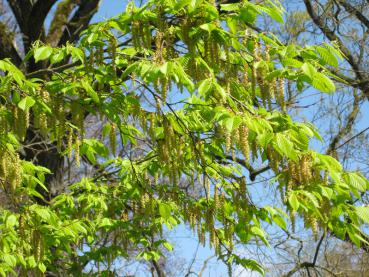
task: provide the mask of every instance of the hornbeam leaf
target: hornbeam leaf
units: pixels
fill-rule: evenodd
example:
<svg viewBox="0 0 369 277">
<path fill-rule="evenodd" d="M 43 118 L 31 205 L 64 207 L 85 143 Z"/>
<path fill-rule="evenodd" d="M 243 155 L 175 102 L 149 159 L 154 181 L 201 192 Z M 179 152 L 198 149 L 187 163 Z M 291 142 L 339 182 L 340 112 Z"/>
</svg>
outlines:
<svg viewBox="0 0 369 277">
<path fill-rule="evenodd" d="M 369 207 L 367 206 L 358 206 L 360 207 L 355 207 L 355 211 L 359 218 L 364 221 L 364 222 L 369 224 Z"/>
<path fill-rule="evenodd" d="M 53 51 L 53 48 L 49 46 L 43 46 L 34 50 L 34 56 L 36 63 L 42 60 L 44 60 L 48 59 L 51 55 Z"/>
<path fill-rule="evenodd" d="M 84 80 L 82 80 L 81 85 L 82 83 L 82 87 L 86 90 L 87 93 L 95 103 L 100 103 L 100 101 L 99 97 L 97 93 L 92 87 L 89 83 L 88 81 Z"/>
<path fill-rule="evenodd" d="M 160 203 L 159 206 L 159 212 L 161 216 L 162 217 L 167 220 L 170 218 L 171 214 L 171 206 L 168 204 L 164 203 Z"/>
<path fill-rule="evenodd" d="M 330 93 L 334 92 L 336 88 L 334 82 L 329 78 L 323 74 L 319 72 L 316 72 L 313 77 L 311 83 L 313 87 L 321 91 L 321 92 Z"/>
<path fill-rule="evenodd" d="M 297 211 L 299 207 L 299 202 L 295 194 L 295 193 L 292 192 L 288 199 L 288 201 L 294 211 Z"/>
<path fill-rule="evenodd" d="M 24 111 L 25 111 L 31 108 L 36 102 L 32 97 L 28 96 L 24 98 L 18 103 L 18 107 Z"/>
</svg>

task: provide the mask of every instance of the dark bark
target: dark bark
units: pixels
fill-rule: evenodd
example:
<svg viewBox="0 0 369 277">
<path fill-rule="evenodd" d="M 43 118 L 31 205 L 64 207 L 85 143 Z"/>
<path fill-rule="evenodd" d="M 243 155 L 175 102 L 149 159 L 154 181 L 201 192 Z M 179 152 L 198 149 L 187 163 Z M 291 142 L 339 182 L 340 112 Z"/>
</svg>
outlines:
<svg viewBox="0 0 369 277">
<path fill-rule="evenodd" d="M 45 20 L 50 13 L 53 6 L 58 0 L 40 0 L 36 1 L 26 0 L 7 0 L 10 8 L 14 16 L 14 23 L 18 26 L 14 26 L 20 32 L 22 39 L 16 43 L 23 44 L 25 54 L 29 51 L 35 41 L 40 40 L 46 43 L 50 43 L 55 46 L 64 44 L 68 41 L 73 42 L 78 41 L 81 32 L 87 28 L 93 15 L 95 14 L 98 8 L 99 0 L 65 0 L 60 3 L 66 3 L 69 7 L 61 17 L 67 20 L 60 20 L 60 13 L 55 13 L 52 21 L 54 25 L 50 28 L 52 34 L 47 35 L 44 28 Z M 53 174 L 46 176 L 45 185 L 49 188 L 49 193 L 39 189 L 47 201 L 53 198 L 52 192 L 55 186 L 60 185 L 63 171 L 64 157 L 58 153 L 54 143 L 51 143 L 40 135 L 37 130 L 31 127 L 27 130 L 27 134 L 24 143 L 25 146 L 32 143 L 32 148 L 25 147 L 22 155 L 24 159 L 31 161 L 38 165 L 48 168 Z M 22 59 L 16 49 L 9 33 L 8 26 L 2 22 L 4 32 L 0 32 L 0 59 L 10 58 L 15 65 L 20 66 L 22 63 Z M 24 70 L 27 76 L 32 76 L 27 73 L 34 72 L 43 72 L 46 68 L 47 64 L 43 63 L 36 63 L 32 59 L 27 62 Z M 51 36 L 55 41 L 47 41 Z"/>
</svg>

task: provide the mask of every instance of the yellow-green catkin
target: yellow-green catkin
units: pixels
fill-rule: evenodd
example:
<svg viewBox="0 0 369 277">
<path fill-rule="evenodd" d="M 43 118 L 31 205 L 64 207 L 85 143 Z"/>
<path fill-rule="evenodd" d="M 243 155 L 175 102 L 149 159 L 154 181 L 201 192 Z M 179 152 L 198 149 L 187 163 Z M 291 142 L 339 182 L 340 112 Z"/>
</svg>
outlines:
<svg viewBox="0 0 369 277">
<path fill-rule="evenodd" d="M 83 137 L 84 129 L 84 110 L 82 106 L 76 101 L 75 101 L 71 103 L 71 107 L 72 121 L 75 126 L 77 126 L 79 132 Z"/>
<path fill-rule="evenodd" d="M 90 67 L 93 67 L 95 62 L 95 53 L 93 48 L 91 47 L 89 55 L 88 64 Z"/>
<path fill-rule="evenodd" d="M 40 131 L 43 136 L 46 136 L 47 134 L 48 123 L 46 113 L 43 113 L 41 112 L 38 117 L 38 124 Z M 50 96 L 47 90 L 41 90 L 40 93 L 41 100 L 47 105 L 51 104 L 50 103 Z"/>
<path fill-rule="evenodd" d="M 279 81 L 278 98 L 279 105 L 280 105 L 283 112 L 286 112 L 285 92 L 285 80 L 282 78 L 280 78 Z"/>
<path fill-rule="evenodd" d="M 79 136 L 76 136 L 75 143 L 75 158 L 76 166 L 79 167 L 80 167 L 80 152 L 81 140 Z"/>
<path fill-rule="evenodd" d="M 18 153 L 14 153 L 7 149 L 2 149 L 2 153 L 0 155 L 0 180 L 5 189 L 13 192 L 21 185 L 22 181 L 22 172 L 21 161 Z"/>
<path fill-rule="evenodd" d="M 296 213 L 295 211 L 291 211 L 290 214 L 291 225 L 292 233 L 295 233 L 296 229 Z"/>
<path fill-rule="evenodd" d="M 140 28 L 141 30 L 140 22 L 138 21 L 133 21 L 131 27 L 132 41 L 133 45 L 136 50 L 140 50 L 141 46 L 141 33 Z"/>
<path fill-rule="evenodd" d="M 111 57 L 111 62 L 113 67 L 114 73 L 116 69 L 116 54 L 117 46 L 117 42 L 115 38 L 116 37 L 111 37 L 109 41 L 109 49 Z"/>
<path fill-rule="evenodd" d="M 109 134 L 109 139 L 111 151 L 114 156 L 116 155 L 116 127 L 115 123 L 112 123 L 111 126 Z"/>
<path fill-rule="evenodd" d="M 300 160 L 300 164 L 301 180 L 304 184 L 308 184 L 312 178 L 311 167 L 311 159 L 310 155 L 306 154 L 302 156 L 302 157 Z"/>
<path fill-rule="evenodd" d="M 250 80 L 249 79 L 249 67 L 247 63 L 245 63 L 244 68 L 243 76 L 242 80 L 245 87 L 248 88 Z"/>
<path fill-rule="evenodd" d="M 214 214 L 216 215 L 220 208 L 219 203 L 220 205 L 219 200 L 220 202 L 219 198 L 219 194 L 218 187 L 216 186 L 214 186 Z"/>
<path fill-rule="evenodd" d="M 210 196 L 210 180 L 206 173 L 204 173 L 203 176 L 204 187 L 206 192 L 206 195 L 209 200 Z"/>
<path fill-rule="evenodd" d="M 73 144 L 74 135 L 73 128 L 71 127 L 69 127 L 68 130 L 67 146 L 68 152 L 68 156 L 70 160 L 72 158 Z"/>
<path fill-rule="evenodd" d="M 243 124 L 238 128 L 240 128 L 239 133 L 239 139 L 238 137 L 240 147 L 245 158 L 245 162 L 249 162 L 250 156 L 250 148 L 248 138 L 249 140 L 249 131 L 248 127 L 244 124 Z"/>
<path fill-rule="evenodd" d="M 57 136 L 57 148 L 59 152 L 62 151 L 63 141 L 63 140 L 65 133 L 65 125 L 66 121 L 65 117 L 64 102 L 63 96 L 62 94 L 58 94 L 54 102 L 54 108 L 55 114 L 57 121 L 56 132 L 57 130 L 56 138 Z"/>
<path fill-rule="evenodd" d="M 231 134 L 228 130 L 225 129 L 224 133 L 225 139 L 225 152 L 228 153 L 229 153 L 229 152 L 231 148 L 232 139 Z"/>
</svg>

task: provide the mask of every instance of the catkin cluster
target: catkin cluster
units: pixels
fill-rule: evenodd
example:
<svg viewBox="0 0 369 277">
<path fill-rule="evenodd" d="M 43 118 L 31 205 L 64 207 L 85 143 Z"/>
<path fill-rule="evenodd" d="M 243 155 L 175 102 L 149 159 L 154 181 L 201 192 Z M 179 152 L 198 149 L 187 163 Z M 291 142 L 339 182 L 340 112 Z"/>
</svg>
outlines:
<svg viewBox="0 0 369 277">
<path fill-rule="evenodd" d="M 313 177 L 312 160 L 312 156 L 308 153 L 303 155 L 302 155 L 298 161 L 297 162 L 289 161 L 288 166 L 288 171 L 289 179 L 290 179 L 295 183 L 301 185 L 307 185 L 312 181 Z"/>
<path fill-rule="evenodd" d="M 143 22 L 136 20 L 131 23 L 131 25 L 132 43 L 136 50 L 141 50 L 144 48 L 151 49 L 151 41 L 152 41 L 150 25 L 146 22 Z"/>
<path fill-rule="evenodd" d="M 47 136 L 48 130 L 48 118 L 45 112 L 44 112 L 40 110 L 36 113 L 35 114 L 35 127 L 39 129 L 41 134 L 45 137 Z M 47 90 L 44 90 L 42 89 L 39 94 L 39 96 L 41 100 L 45 105 L 50 106 L 50 100 L 51 102 L 50 96 Z"/>
<path fill-rule="evenodd" d="M 282 158 L 280 155 L 272 146 L 268 145 L 266 149 L 266 152 L 269 160 L 269 164 L 271 168 L 274 172 L 276 174 L 278 174 L 282 163 Z"/>
<path fill-rule="evenodd" d="M 305 228 L 311 228 L 311 229 L 313 233 L 314 239 L 317 240 L 318 238 L 319 229 L 318 220 L 313 216 L 309 213 L 304 213 L 303 217 L 304 223 Z"/>
<path fill-rule="evenodd" d="M 6 148 L 3 148 L 0 152 L 0 182 L 3 187 L 4 191 L 14 192 L 21 185 L 22 181 L 22 170 L 21 161 L 18 154 L 13 152 Z"/>
<path fill-rule="evenodd" d="M 168 119 L 164 117 L 163 122 L 164 135 L 163 139 L 156 140 L 158 154 L 159 158 L 164 164 L 168 172 L 171 183 L 175 184 L 178 182 L 180 175 L 180 168 L 183 163 L 183 159 L 182 158 L 183 154 L 184 140 L 174 133 L 173 127 Z M 152 138 L 155 139 L 155 137 Z"/>
<path fill-rule="evenodd" d="M 222 137 L 224 138 L 225 146 L 225 152 L 228 153 L 232 150 L 232 154 L 233 160 L 237 161 L 236 160 L 236 157 L 235 148 L 239 149 L 242 153 L 244 157 L 246 162 L 249 162 L 250 158 L 250 154 L 249 133 L 249 129 L 245 123 L 242 123 L 239 127 L 230 132 L 224 127 L 217 127 L 217 135 Z"/>
<path fill-rule="evenodd" d="M 206 35 L 204 38 L 204 56 L 205 60 L 210 66 L 214 68 L 218 68 L 220 65 L 220 51 L 218 43 L 215 40 L 211 35 Z"/>
</svg>

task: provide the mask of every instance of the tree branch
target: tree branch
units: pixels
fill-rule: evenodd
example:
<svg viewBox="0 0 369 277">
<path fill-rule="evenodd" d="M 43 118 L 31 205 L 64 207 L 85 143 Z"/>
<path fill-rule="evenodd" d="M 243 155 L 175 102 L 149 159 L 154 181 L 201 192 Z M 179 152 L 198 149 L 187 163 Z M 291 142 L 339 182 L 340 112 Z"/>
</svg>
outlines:
<svg viewBox="0 0 369 277">
<path fill-rule="evenodd" d="M 352 130 L 354 123 L 359 113 L 360 109 L 360 104 L 362 97 L 359 96 L 355 90 L 354 93 L 354 100 L 351 112 L 348 116 L 346 125 L 340 128 L 338 132 L 331 141 L 331 142 L 328 148 L 327 153 L 329 155 L 335 156 L 338 154 L 336 153 L 337 145 L 340 140 Z"/>
<path fill-rule="evenodd" d="M 57 46 L 63 34 L 64 30 L 65 27 L 68 22 L 68 19 L 71 13 L 77 4 L 76 1 L 66 0 L 64 0 L 58 4 L 54 17 L 51 23 L 49 31 L 46 39 L 47 43 L 51 44 L 53 46 Z"/>
<path fill-rule="evenodd" d="M 21 59 L 14 45 L 13 40 L 13 35 L 7 31 L 7 27 L 5 23 L 0 22 L 0 59 L 10 58 L 12 62 L 16 65 L 20 65 L 21 63 Z"/>
<path fill-rule="evenodd" d="M 348 62 L 355 73 L 356 77 L 360 80 L 358 87 L 365 93 L 367 98 L 369 99 L 369 81 L 363 73 L 364 72 L 358 62 L 354 57 L 351 52 L 344 44 L 341 39 L 337 36 L 333 30 L 331 30 L 325 22 L 326 17 L 319 15 L 315 12 L 310 0 L 303 0 L 305 4 L 307 11 L 309 15 L 313 21 L 319 28 L 322 32 L 330 41 L 335 42 L 339 45 L 340 49 L 344 55 L 347 62 Z"/>
<path fill-rule="evenodd" d="M 59 45 L 64 45 L 67 41 L 72 42 L 78 40 L 80 33 L 87 28 L 90 21 L 93 16 L 97 11 L 100 0 L 83 0 L 73 17 L 68 23 L 58 44 Z"/>
<path fill-rule="evenodd" d="M 347 2 L 349 1 L 343 0 L 338 0 L 339 4 L 341 4 L 345 9 L 348 13 L 353 14 L 355 15 L 357 19 L 361 22 L 369 29 L 369 19 L 358 10 L 354 7 Z"/>
</svg>

